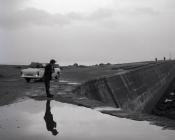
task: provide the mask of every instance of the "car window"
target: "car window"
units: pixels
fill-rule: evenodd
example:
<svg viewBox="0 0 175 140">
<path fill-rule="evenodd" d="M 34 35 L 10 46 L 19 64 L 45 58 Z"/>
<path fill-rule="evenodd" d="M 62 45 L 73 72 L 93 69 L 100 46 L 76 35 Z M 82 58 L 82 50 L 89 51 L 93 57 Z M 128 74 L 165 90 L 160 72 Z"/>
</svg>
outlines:
<svg viewBox="0 0 175 140">
<path fill-rule="evenodd" d="M 31 68 L 44 68 L 44 65 L 42 63 L 38 63 L 32 62 L 30 65 Z"/>
<path fill-rule="evenodd" d="M 55 64 L 54 66 L 55 68 L 59 68 L 59 64 Z"/>
</svg>

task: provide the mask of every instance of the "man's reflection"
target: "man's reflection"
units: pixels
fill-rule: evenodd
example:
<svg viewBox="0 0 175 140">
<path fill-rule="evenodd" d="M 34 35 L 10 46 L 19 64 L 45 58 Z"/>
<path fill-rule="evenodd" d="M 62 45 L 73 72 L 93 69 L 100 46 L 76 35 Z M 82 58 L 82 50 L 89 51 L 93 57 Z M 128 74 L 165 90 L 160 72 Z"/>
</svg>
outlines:
<svg viewBox="0 0 175 140">
<path fill-rule="evenodd" d="M 50 101 L 51 100 L 47 100 L 46 105 L 46 110 L 45 114 L 44 119 L 46 123 L 47 130 L 52 132 L 53 135 L 57 135 L 58 133 L 58 131 L 56 129 L 56 123 L 53 119 L 53 115 L 51 114 Z"/>
</svg>

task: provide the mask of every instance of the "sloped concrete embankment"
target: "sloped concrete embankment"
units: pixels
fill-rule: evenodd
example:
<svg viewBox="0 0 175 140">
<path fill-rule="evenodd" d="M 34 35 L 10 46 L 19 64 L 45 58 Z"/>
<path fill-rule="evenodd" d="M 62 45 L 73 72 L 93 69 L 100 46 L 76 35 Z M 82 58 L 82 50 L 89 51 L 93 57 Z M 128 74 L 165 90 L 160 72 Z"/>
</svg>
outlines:
<svg viewBox="0 0 175 140">
<path fill-rule="evenodd" d="M 171 82 L 174 79 L 175 75 L 175 61 L 168 61 L 160 63 L 159 63 L 148 66 L 134 70 L 121 74 L 117 74 L 107 77 L 105 77 L 89 81 L 76 88 L 74 92 L 75 92 L 80 95 L 88 97 L 88 98 L 97 100 L 109 105 L 122 108 L 123 110 L 131 112 L 142 112 L 147 113 L 151 112 L 153 108 L 157 103 L 163 95 Z"/>
</svg>

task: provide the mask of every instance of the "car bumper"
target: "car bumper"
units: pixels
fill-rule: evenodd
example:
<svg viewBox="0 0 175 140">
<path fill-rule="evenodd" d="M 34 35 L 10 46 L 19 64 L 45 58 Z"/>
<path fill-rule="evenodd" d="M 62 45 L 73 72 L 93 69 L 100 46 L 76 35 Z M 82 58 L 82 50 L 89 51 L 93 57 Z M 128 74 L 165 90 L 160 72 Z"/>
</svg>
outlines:
<svg viewBox="0 0 175 140">
<path fill-rule="evenodd" d="M 21 78 L 26 78 L 37 79 L 41 79 L 43 77 L 38 76 L 34 76 L 22 75 Z"/>
</svg>

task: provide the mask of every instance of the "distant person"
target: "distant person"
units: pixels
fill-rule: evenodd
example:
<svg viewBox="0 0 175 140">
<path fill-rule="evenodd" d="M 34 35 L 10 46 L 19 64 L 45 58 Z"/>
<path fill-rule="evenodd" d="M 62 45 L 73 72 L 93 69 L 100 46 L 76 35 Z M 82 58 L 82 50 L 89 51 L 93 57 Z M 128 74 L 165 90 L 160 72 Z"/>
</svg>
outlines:
<svg viewBox="0 0 175 140">
<path fill-rule="evenodd" d="M 49 64 L 46 65 L 44 75 L 44 80 L 45 86 L 47 97 L 52 98 L 54 97 L 52 96 L 54 95 L 50 94 L 50 82 L 52 78 L 52 74 L 54 71 L 54 66 L 56 62 L 54 59 L 51 59 Z"/>
<path fill-rule="evenodd" d="M 158 61 L 156 57 L 155 60 L 156 63 Z"/>
<path fill-rule="evenodd" d="M 44 118 L 46 125 L 47 130 L 50 131 L 51 131 L 52 135 L 57 135 L 58 133 L 57 129 L 56 128 L 56 123 L 53 119 L 53 115 L 51 114 L 50 101 L 51 100 L 47 100 L 46 105 L 46 110 Z"/>
<path fill-rule="evenodd" d="M 166 57 L 164 57 L 164 61 L 166 61 Z"/>
</svg>

